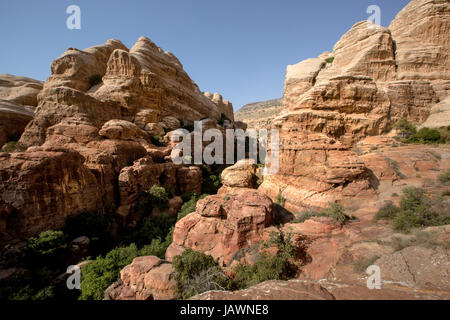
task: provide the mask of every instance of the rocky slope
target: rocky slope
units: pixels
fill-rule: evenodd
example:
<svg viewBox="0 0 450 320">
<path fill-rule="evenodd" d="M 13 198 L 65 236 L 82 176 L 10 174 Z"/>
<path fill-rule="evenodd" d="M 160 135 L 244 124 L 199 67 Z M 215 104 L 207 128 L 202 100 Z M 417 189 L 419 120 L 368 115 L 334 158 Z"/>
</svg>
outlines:
<svg viewBox="0 0 450 320">
<path fill-rule="evenodd" d="M 266 176 L 257 193 L 253 190 L 258 170 L 251 162 L 239 163 L 222 172 L 223 186 L 217 195 L 208 197 L 198 203 L 195 211 L 178 222 L 174 232 L 174 242 L 166 253 L 168 261 L 188 247 L 211 255 L 224 266 L 232 266 L 237 262 L 252 263 L 254 244 L 267 239 L 270 232 L 279 230 L 272 225 L 284 219 L 281 231 L 292 234 L 292 242 L 304 251 L 304 259 L 299 279 L 288 281 L 268 281 L 238 292 L 211 291 L 198 295 L 194 299 L 449 299 L 449 225 L 416 230 L 412 234 L 396 233 L 388 223 L 374 220 L 375 213 L 388 201 L 398 204 L 402 189 L 407 186 L 424 187 L 434 200 L 449 192 L 448 185 L 437 181 L 438 175 L 450 169 L 450 149 L 448 145 L 432 146 L 400 144 L 388 134 L 397 119 L 404 118 L 419 125 L 429 121 L 449 126 L 450 120 L 439 106 L 444 105 L 449 94 L 449 68 L 448 47 L 450 15 L 450 2 L 440 0 L 413 0 L 396 18 L 389 28 L 376 27 L 365 22 L 358 23 L 335 45 L 334 50 L 287 68 L 282 113 L 272 121 L 273 127 L 280 130 L 280 170 L 277 175 Z M 320 208 L 337 200 L 341 201 L 352 218 L 344 224 L 327 217 L 313 217 L 299 223 L 291 219 L 303 209 Z M 368 290 L 365 269 L 372 264 L 380 266 L 382 279 L 381 290 Z M 275 205 L 276 220 L 272 215 L 269 198 L 259 199 L 262 192 L 274 199 L 279 195 L 286 199 L 285 210 Z M 441 210 L 448 215 L 448 196 Z M 438 114 L 434 121 L 430 114 Z"/>
<path fill-rule="evenodd" d="M 203 118 L 209 118 L 210 127 L 216 127 L 223 114 L 233 121 L 233 106 L 219 94 L 202 93 L 186 73 L 178 59 L 173 54 L 164 51 L 146 37 L 141 37 L 130 50 L 117 40 L 109 40 L 104 44 L 82 50 L 70 48 L 51 64 L 52 73 L 37 96 L 37 103 L 34 119 L 24 110 L 16 108 L 15 114 L 10 117 L 25 124 L 30 120 L 19 142 L 28 151 L 2 154 L 0 158 L 0 215 L 2 219 L 2 240 L 31 236 L 48 229 L 62 227 L 66 218 L 85 210 L 102 212 L 109 208 L 117 208 L 118 216 L 125 221 L 133 221 L 133 208 L 140 193 L 155 184 L 169 186 L 178 194 L 189 191 L 197 191 L 202 179 L 198 169 L 173 164 L 169 157 L 172 147 L 155 146 L 153 136 L 158 136 L 162 142 L 164 134 Z M 14 101 L 36 102 L 16 97 L 31 97 L 30 88 L 38 87 L 38 83 L 27 84 L 20 78 L 18 89 L 9 89 L 1 96 L 12 97 Z M 5 112 L 13 108 L 5 104 Z"/>
<path fill-rule="evenodd" d="M 253 103 L 245 105 L 234 114 L 235 120 L 243 122 L 247 124 L 248 128 L 258 129 L 263 128 L 270 128 L 272 120 L 281 112 L 283 101 L 282 103 L 282 99 L 275 99 L 266 101 Z"/>
<path fill-rule="evenodd" d="M 288 207 L 295 210 L 313 206 L 323 207 L 330 201 L 358 197 L 372 197 L 376 189 L 372 175 L 361 159 L 351 148 L 364 137 L 387 133 L 398 119 L 405 118 L 416 124 L 424 123 L 435 108 L 443 111 L 433 111 L 438 115 L 445 115 L 446 98 L 449 94 L 450 59 L 448 55 L 449 44 L 450 4 L 446 1 L 413 0 L 395 18 L 389 28 L 378 27 L 365 21 L 355 24 L 335 45 L 332 53 L 327 52 L 317 57 L 287 67 L 284 92 L 284 104 L 282 114 L 272 121 L 273 127 L 280 131 L 280 169 L 277 175 L 267 177 L 259 190 L 274 198 L 279 192 L 286 198 Z M 440 118 L 439 125 L 450 125 L 450 119 Z"/>
</svg>

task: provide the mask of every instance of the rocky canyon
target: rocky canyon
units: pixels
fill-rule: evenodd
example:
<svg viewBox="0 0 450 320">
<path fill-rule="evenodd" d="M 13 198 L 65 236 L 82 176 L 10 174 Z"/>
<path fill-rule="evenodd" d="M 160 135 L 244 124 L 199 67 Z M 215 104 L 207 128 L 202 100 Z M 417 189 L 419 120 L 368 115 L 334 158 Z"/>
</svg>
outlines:
<svg viewBox="0 0 450 320">
<path fill-rule="evenodd" d="M 179 59 L 143 35 L 130 49 L 116 38 L 86 49 L 69 48 L 51 63 L 51 74 L 45 82 L 7 74 L 0 74 L 0 282 L 4 286 L 0 299 L 15 299 L 16 277 L 39 288 L 20 291 L 27 299 L 50 298 L 124 300 L 221 300 L 450 299 L 450 2 L 446 0 L 412 0 L 401 10 L 387 28 L 365 21 L 355 23 L 328 52 L 286 67 L 283 98 L 251 104 L 234 113 L 233 105 L 219 93 L 203 92 L 184 69 Z M 175 163 L 171 156 L 177 145 L 176 136 L 183 132 L 184 138 L 196 135 L 194 123 L 202 125 L 201 135 L 211 128 L 223 138 L 229 129 L 271 129 L 279 132 L 279 145 L 267 151 L 279 154 L 279 171 L 266 175 L 263 165 L 246 156 L 232 164 Z M 65 293 L 66 265 L 77 265 L 82 271 L 81 291 L 74 295 Z M 381 271 L 381 290 L 368 288 L 366 268 L 376 265 Z M 45 274 L 41 259 L 56 266 Z M 193 142 L 191 148 L 208 149 L 208 143 Z M 46 274 L 45 283 L 35 280 Z"/>
</svg>

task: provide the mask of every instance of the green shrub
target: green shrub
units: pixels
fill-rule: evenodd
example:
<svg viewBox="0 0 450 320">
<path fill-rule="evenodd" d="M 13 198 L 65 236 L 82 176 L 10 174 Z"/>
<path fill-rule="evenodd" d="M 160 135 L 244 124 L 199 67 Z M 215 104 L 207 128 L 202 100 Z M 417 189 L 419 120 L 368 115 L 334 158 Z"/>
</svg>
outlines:
<svg viewBox="0 0 450 320">
<path fill-rule="evenodd" d="M 66 244 L 66 238 L 65 234 L 61 231 L 47 230 L 49 231 L 42 232 L 38 237 L 30 238 L 28 241 L 26 249 L 27 255 L 33 264 L 46 264 L 54 261 L 54 259 L 57 259 L 64 249 L 64 245 Z"/>
<path fill-rule="evenodd" d="M 294 223 L 301 223 L 313 217 L 326 217 L 331 218 L 338 222 L 342 224 L 349 220 L 353 219 L 347 215 L 344 206 L 338 203 L 329 203 L 327 208 L 319 212 L 314 210 L 305 211 L 298 213 L 292 221 Z"/>
<path fill-rule="evenodd" d="M 441 127 L 438 129 L 437 130 L 439 131 L 441 138 L 441 143 L 450 143 L 450 126 L 446 126 L 448 127 Z"/>
<path fill-rule="evenodd" d="M 450 170 L 447 170 L 439 175 L 438 180 L 441 184 L 446 185 L 450 185 Z"/>
<path fill-rule="evenodd" d="M 294 219 L 290 222 L 295 223 L 302 223 L 311 218 L 319 216 L 319 213 L 313 210 L 305 210 L 295 215 Z"/>
<path fill-rule="evenodd" d="M 221 175 L 222 171 L 226 168 L 226 165 L 216 165 L 218 164 L 209 166 L 203 165 L 201 167 L 203 179 L 202 188 L 202 193 L 207 194 L 216 194 L 222 185 L 221 179 Z"/>
<path fill-rule="evenodd" d="M 89 77 L 89 81 L 90 87 L 92 87 L 102 82 L 102 76 L 99 74 L 95 74 Z"/>
<path fill-rule="evenodd" d="M 341 204 L 337 203 L 330 203 L 328 207 L 324 210 L 321 213 L 322 216 L 330 217 L 340 223 L 344 223 L 345 221 L 350 220 L 350 217 L 346 214 L 345 209 Z"/>
<path fill-rule="evenodd" d="M 167 209 L 168 205 L 169 195 L 165 188 L 154 184 L 151 188 L 142 194 L 141 193 L 140 199 L 136 207 L 136 211 L 143 213 L 149 213 L 154 208 Z"/>
<path fill-rule="evenodd" d="M 0 280 L 0 301 L 9 300 L 31 300 L 36 291 L 33 289 L 31 276 L 28 272 L 24 271 L 20 271 L 9 279 L 4 279 Z"/>
<path fill-rule="evenodd" d="M 443 225 L 450 224 L 450 213 L 446 205 L 442 201 L 441 199 L 432 199 L 427 196 L 425 189 L 414 187 L 408 187 L 403 189 L 403 194 L 400 200 L 400 208 L 392 206 L 378 213 L 377 214 L 376 218 L 390 220 L 395 230 L 407 232 L 414 228 Z"/>
<path fill-rule="evenodd" d="M 10 153 L 15 152 L 21 152 L 26 151 L 27 147 L 20 143 L 21 142 L 13 141 L 9 141 L 2 147 L 1 152 L 6 152 Z"/>
<path fill-rule="evenodd" d="M 445 143 L 445 141 L 441 140 L 441 136 L 439 131 L 434 129 L 430 129 L 425 127 L 425 128 L 420 129 L 417 133 L 409 137 L 407 141 L 409 143 L 433 144 L 441 143 Z"/>
<path fill-rule="evenodd" d="M 286 200 L 287 199 L 283 196 L 281 191 L 280 190 L 277 196 L 276 195 L 274 202 L 275 200 L 275 203 L 283 207 L 284 207 Z"/>
<path fill-rule="evenodd" d="M 278 232 L 272 231 L 270 234 L 269 240 L 263 245 L 263 248 L 276 247 L 278 250 L 278 255 L 280 255 L 289 258 L 294 258 L 296 255 L 297 249 L 292 243 L 292 234 L 288 233 L 287 235 L 282 232 Z"/>
<path fill-rule="evenodd" d="M 273 256 L 267 253 L 260 253 L 254 265 L 247 265 L 239 264 L 235 269 L 235 276 L 233 280 L 234 287 L 237 289 L 243 289 L 262 282 L 270 280 L 287 280 L 293 277 L 296 272 L 288 258 L 282 255 Z"/>
<path fill-rule="evenodd" d="M 81 276 L 81 294 L 79 298 L 81 300 L 102 300 L 104 295 L 103 294 L 107 287 L 109 286 L 118 279 L 121 270 L 127 265 L 131 263 L 133 259 L 139 255 L 139 251 L 136 246 L 133 244 L 127 247 L 115 249 L 106 254 L 104 258 L 100 256 L 95 260 L 84 267 Z"/>
<path fill-rule="evenodd" d="M 401 209 L 394 205 L 392 201 L 388 201 L 382 208 L 380 208 L 376 214 L 375 219 L 375 221 L 378 221 L 382 219 L 386 219 L 388 220 L 392 219 L 397 215 L 400 210 Z"/>
<path fill-rule="evenodd" d="M 261 282 L 272 280 L 287 280 L 295 276 L 298 271 L 298 266 L 292 263 L 292 259 L 296 257 L 297 253 L 297 248 L 291 244 L 291 234 L 286 235 L 282 232 L 272 232 L 268 241 L 263 244 L 262 248 L 277 247 L 278 251 L 275 256 L 265 252 L 259 253 L 255 264 L 251 265 L 246 265 L 240 264 L 234 269 L 235 275 L 233 281 L 230 285 L 233 289 L 243 289 Z"/>
<path fill-rule="evenodd" d="M 330 64 L 333 63 L 333 62 L 335 58 L 334 55 L 333 57 L 329 57 L 325 59 L 326 62 Z"/>
<path fill-rule="evenodd" d="M 162 241 L 160 238 L 152 240 L 151 244 L 143 246 L 140 250 L 140 255 L 143 256 L 156 256 L 160 258 L 160 259 L 164 259 L 165 257 L 165 253 L 172 241 L 172 233 L 169 233 L 166 237 L 165 241 Z"/>
<path fill-rule="evenodd" d="M 416 132 L 416 127 L 412 124 L 405 118 L 403 118 L 399 120 L 394 124 L 393 128 L 399 131 L 403 138 L 408 138 L 412 135 L 414 135 L 417 131 Z"/>
<path fill-rule="evenodd" d="M 151 136 L 150 137 L 151 143 L 156 146 L 159 147 L 165 146 L 165 144 L 162 137 L 153 135 Z"/>
<path fill-rule="evenodd" d="M 135 227 L 131 229 L 127 229 L 123 238 L 125 244 L 135 243 L 136 245 L 141 246 L 151 243 L 155 239 L 165 239 L 170 232 L 171 228 L 174 226 L 176 218 L 169 216 L 165 214 L 161 214 L 161 215 L 153 217 L 147 217 Z"/>
<path fill-rule="evenodd" d="M 187 249 L 182 254 L 174 258 L 172 264 L 175 271 L 176 272 L 175 279 L 177 283 L 177 292 L 184 300 L 196 294 L 200 293 L 200 287 L 193 284 L 193 282 L 204 282 L 204 280 L 200 281 L 196 278 L 201 277 L 205 278 L 205 274 L 207 275 L 210 283 L 216 283 L 218 287 L 220 283 L 224 284 L 228 280 L 224 276 L 217 264 L 211 256 L 189 249 Z M 212 280 L 208 273 L 213 275 Z"/>
</svg>

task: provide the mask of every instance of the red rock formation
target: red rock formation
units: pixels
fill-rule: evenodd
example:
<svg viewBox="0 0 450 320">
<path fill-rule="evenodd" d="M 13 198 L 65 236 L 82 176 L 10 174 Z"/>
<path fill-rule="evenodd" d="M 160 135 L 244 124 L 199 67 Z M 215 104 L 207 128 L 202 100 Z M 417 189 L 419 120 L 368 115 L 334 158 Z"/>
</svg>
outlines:
<svg viewBox="0 0 450 320">
<path fill-rule="evenodd" d="M 433 107 L 448 95 L 450 66 L 448 47 L 450 16 L 450 5 L 447 1 L 413 0 L 405 9 L 401 11 L 388 29 L 365 22 L 356 23 L 335 45 L 332 53 L 325 53 L 317 58 L 307 60 L 287 68 L 284 93 L 284 108 L 282 114 L 273 120 L 273 128 L 280 130 L 280 169 L 278 174 L 266 177 L 259 190 L 273 197 L 281 192 L 286 199 L 288 208 L 295 210 L 313 206 L 323 207 L 330 201 L 341 200 L 347 197 L 370 196 L 376 188 L 376 182 L 352 148 L 359 141 L 365 137 L 385 133 L 390 130 L 394 122 L 405 117 L 417 124 L 423 123 L 428 117 Z M 435 114 L 447 115 L 447 104 L 441 104 Z M 450 124 L 449 118 L 431 121 L 444 125 Z"/>
<path fill-rule="evenodd" d="M 0 201 L 1 232 L 4 240 L 16 237 L 24 238 L 34 235 L 40 231 L 55 228 L 61 228 L 64 224 L 66 218 L 85 210 L 90 211 L 96 211 L 102 208 L 99 185 L 93 173 L 83 165 L 84 158 L 76 152 L 65 149 L 34 147 L 23 153 L 0 154 L 1 175 L 0 192 L 1 196 Z"/>
<path fill-rule="evenodd" d="M 33 234 L 52 227 L 60 227 L 65 217 L 77 213 L 81 210 L 95 210 L 102 207 L 117 207 L 122 217 L 130 214 L 139 193 L 155 184 L 167 184 L 180 193 L 191 191 L 201 194 L 201 173 L 199 168 L 175 166 L 169 159 L 171 147 L 159 148 L 154 146 L 149 134 L 162 136 L 168 131 L 180 127 L 182 121 L 186 124 L 206 117 L 219 120 L 223 112 L 232 120 L 232 105 L 218 94 L 211 97 L 203 94 L 183 69 L 182 65 L 173 54 L 163 51 L 147 38 L 141 37 L 129 51 L 119 40 L 109 40 L 105 44 L 82 50 L 70 48 L 60 57 L 52 61 L 52 74 L 47 80 L 38 96 L 35 117 L 27 126 L 20 140 L 25 147 L 42 146 L 45 150 L 52 148 L 67 149 L 67 157 L 81 159 L 77 165 L 70 164 L 60 172 L 51 175 L 80 176 L 79 171 L 94 177 L 95 192 L 75 200 L 73 206 L 67 203 L 85 182 L 81 180 L 75 189 L 61 187 L 57 192 L 59 196 L 53 196 L 53 188 L 41 187 L 42 195 L 26 194 L 40 187 L 38 182 L 27 186 L 27 182 L 36 181 L 35 172 L 25 171 L 21 173 L 22 184 L 18 185 L 13 179 L 9 179 L 12 161 L 2 157 L 0 164 L 0 176 L 8 176 L 7 180 L 2 181 L 2 188 L 11 192 L 17 189 L 29 203 L 23 208 L 11 194 L 2 194 L 0 198 L 1 204 L 21 216 L 22 226 L 27 226 L 31 231 L 23 235 Z M 42 152 L 32 157 L 42 163 L 55 161 L 52 154 Z M 33 218 L 26 222 L 31 213 L 22 214 L 28 207 L 37 209 L 32 215 L 46 217 L 39 223 Z M 0 133 L 0 139 L 7 140 L 10 135 L 10 130 L 6 133 Z M 50 197 L 54 205 L 41 206 Z M 21 156 L 27 159 L 31 151 L 27 151 Z M 172 210 L 178 206 L 178 201 L 173 201 Z M 55 223 L 47 223 L 51 217 Z M 134 165 L 134 161 L 145 158 Z"/>
<path fill-rule="evenodd" d="M 175 272 L 171 264 L 154 256 L 147 256 L 135 258 L 132 263 L 124 268 L 120 273 L 120 280 L 111 285 L 105 292 L 105 300 L 170 300 L 176 297 L 175 293 L 176 289 Z"/>
<path fill-rule="evenodd" d="M 181 254 L 185 248 L 190 248 L 213 256 L 221 265 L 231 264 L 236 253 L 243 249 L 259 243 L 264 237 L 264 229 L 274 222 L 274 210 L 272 201 L 255 190 L 242 188 L 244 189 L 235 189 L 226 194 L 212 195 L 198 201 L 195 212 L 190 214 L 177 222 L 173 236 L 173 242 L 166 253 L 166 259 L 170 261 L 177 255 Z"/>
</svg>

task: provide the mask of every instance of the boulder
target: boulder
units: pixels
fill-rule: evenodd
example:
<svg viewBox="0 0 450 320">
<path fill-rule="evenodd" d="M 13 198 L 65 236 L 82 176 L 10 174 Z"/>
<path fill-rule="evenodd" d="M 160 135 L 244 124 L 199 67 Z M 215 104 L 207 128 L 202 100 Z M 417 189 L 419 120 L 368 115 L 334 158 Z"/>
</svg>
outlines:
<svg viewBox="0 0 450 320">
<path fill-rule="evenodd" d="M 134 140 L 138 138 L 143 138 L 148 137 L 146 133 L 136 125 L 128 121 L 122 120 L 114 119 L 107 122 L 103 125 L 101 130 L 99 131 L 99 135 L 103 136 L 109 139 L 130 140 Z"/>
<path fill-rule="evenodd" d="M 188 215 L 176 223 L 173 238 L 173 242 L 166 252 L 166 258 L 169 262 L 177 255 L 181 254 L 184 249 L 188 248 L 211 255 L 222 265 L 229 265 L 234 259 L 235 254 L 241 250 L 257 244 L 264 238 L 264 229 L 273 223 L 275 213 L 272 201 L 255 190 L 241 188 L 243 189 L 235 189 L 228 194 L 212 195 L 198 201 L 195 212 Z"/>
<path fill-rule="evenodd" d="M 132 263 L 120 271 L 120 279 L 105 290 L 105 300 L 171 300 L 176 298 L 176 289 L 175 272 L 171 264 L 154 256 L 136 257 Z"/>
<path fill-rule="evenodd" d="M 151 136 L 164 136 L 165 132 L 164 129 L 160 124 L 156 123 L 147 123 L 144 128 L 145 131 Z"/>
<path fill-rule="evenodd" d="M 172 131 L 177 129 L 181 127 L 180 121 L 176 118 L 171 116 L 168 116 L 163 118 L 161 123 L 159 124 L 167 131 Z"/>
<path fill-rule="evenodd" d="M 231 187 L 252 188 L 255 186 L 256 178 L 256 169 L 257 167 L 254 160 L 248 159 L 244 159 L 239 161 L 235 164 L 227 168 L 222 172 L 221 177 L 222 184 L 227 187 Z"/>
</svg>

